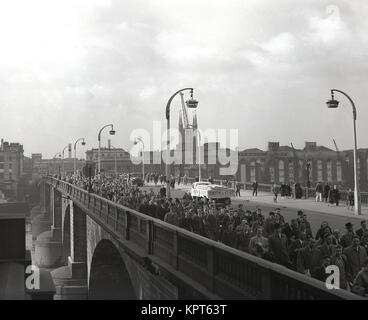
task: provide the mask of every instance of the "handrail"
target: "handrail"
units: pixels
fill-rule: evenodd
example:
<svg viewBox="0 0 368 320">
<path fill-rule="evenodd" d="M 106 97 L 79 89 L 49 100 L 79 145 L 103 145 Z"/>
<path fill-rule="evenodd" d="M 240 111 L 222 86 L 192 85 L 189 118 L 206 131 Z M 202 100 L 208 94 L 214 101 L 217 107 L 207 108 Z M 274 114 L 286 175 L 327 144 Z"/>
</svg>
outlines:
<svg viewBox="0 0 368 320">
<path fill-rule="evenodd" d="M 185 274 L 214 294 L 226 298 L 238 298 L 243 299 L 249 296 L 260 299 L 295 299 L 299 298 L 312 299 L 363 299 L 363 298 L 343 290 L 328 290 L 323 282 L 308 277 L 279 265 L 227 246 L 134 210 L 73 185 L 65 181 L 58 180 L 52 177 L 47 177 L 46 181 L 69 195 L 71 199 L 85 206 L 88 215 L 95 215 L 96 204 L 100 203 L 97 218 L 111 226 L 110 222 L 115 226 L 114 230 L 120 237 L 125 234 L 125 239 L 148 250 L 148 256 L 158 264 L 169 265 L 176 270 Z M 120 210 L 124 215 L 129 214 L 130 218 L 126 220 L 120 218 L 117 214 Z M 127 222 L 132 219 L 138 219 L 135 223 L 137 229 L 133 229 L 131 223 Z M 119 234 L 117 226 L 119 223 L 124 229 L 123 234 Z M 116 213 L 110 217 L 110 211 Z M 104 213 L 104 206 L 108 214 Z M 92 196 L 95 200 L 89 201 Z"/>
</svg>

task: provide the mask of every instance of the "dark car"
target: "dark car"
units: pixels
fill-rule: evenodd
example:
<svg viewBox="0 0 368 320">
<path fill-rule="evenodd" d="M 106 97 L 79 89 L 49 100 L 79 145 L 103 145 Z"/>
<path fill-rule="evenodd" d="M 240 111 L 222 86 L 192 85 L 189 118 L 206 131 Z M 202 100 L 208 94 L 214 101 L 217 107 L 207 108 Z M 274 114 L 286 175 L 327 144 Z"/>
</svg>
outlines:
<svg viewBox="0 0 368 320">
<path fill-rule="evenodd" d="M 145 184 L 144 183 L 142 179 L 138 177 L 135 177 L 131 179 L 131 183 L 134 185 L 138 185 L 136 186 L 141 187 Z"/>
</svg>

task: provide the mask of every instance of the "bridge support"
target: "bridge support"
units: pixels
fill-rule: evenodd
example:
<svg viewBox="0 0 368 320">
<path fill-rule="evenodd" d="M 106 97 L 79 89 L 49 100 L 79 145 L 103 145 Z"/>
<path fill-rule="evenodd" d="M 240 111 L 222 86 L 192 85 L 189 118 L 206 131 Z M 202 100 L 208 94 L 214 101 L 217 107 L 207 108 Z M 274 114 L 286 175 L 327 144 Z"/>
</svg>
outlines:
<svg viewBox="0 0 368 320">
<path fill-rule="evenodd" d="M 38 235 L 37 239 L 35 242 L 35 264 L 40 267 L 52 268 L 60 266 L 62 263 L 62 242 L 61 231 L 62 209 L 62 198 L 61 193 L 53 188 L 51 188 L 50 195 L 50 215 L 52 224 L 51 231 L 46 231 Z M 48 205 L 48 201 L 46 201 L 46 210 Z"/>
<path fill-rule="evenodd" d="M 56 293 L 54 297 L 55 300 L 68 300 L 87 299 L 88 294 L 87 277 L 87 246 L 86 223 L 86 214 L 71 202 L 70 207 L 70 215 L 65 219 L 69 218 L 70 228 L 70 237 L 64 239 L 70 242 L 68 243 L 70 244 L 64 243 L 64 247 L 70 245 L 70 255 L 68 258 L 68 265 L 59 268 L 51 272 L 56 288 Z M 64 229 L 68 222 L 68 221 L 64 221 Z"/>
<path fill-rule="evenodd" d="M 50 190 L 49 186 L 44 182 L 40 184 L 41 193 L 40 202 L 40 206 L 35 207 L 31 211 L 32 238 L 34 243 L 37 238 L 37 236 L 46 231 L 49 231 L 51 226 L 50 217 Z"/>
</svg>

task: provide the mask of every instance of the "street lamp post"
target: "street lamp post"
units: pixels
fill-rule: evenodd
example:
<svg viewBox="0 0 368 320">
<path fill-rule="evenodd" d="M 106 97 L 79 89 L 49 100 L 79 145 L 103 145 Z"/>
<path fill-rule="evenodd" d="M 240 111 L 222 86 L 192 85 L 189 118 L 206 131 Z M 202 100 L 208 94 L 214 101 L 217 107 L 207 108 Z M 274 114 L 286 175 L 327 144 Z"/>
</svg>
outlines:
<svg viewBox="0 0 368 320">
<path fill-rule="evenodd" d="M 198 159 L 199 157 L 198 163 L 199 177 L 198 175 L 199 179 L 199 183 L 201 180 L 201 135 L 199 130 L 197 128 L 196 132 L 197 131 L 199 139 L 198 140 Z"/>
<path fill-rule="evenodd" d="M 82 140 L 82 145 L 83 147 L 86 143 L 85 144 L 85 139 L 83 138 L 79 138 L 79 139 L 75 141 L 74 146 L 74 173 L 76 173 L 76 146 L 78 142 Z"/>
<path fill-rule="evenodd" d="M 134 144 L 138 144 L 136 143 L 141 142 L 142 146 L 142 179 L 144 183 L 145 179 L 145 173 L 144 168 L 145 170 L 144 165 L 145 165 L 144 162 L 144 154 L 145 148 L 144 143 L 141 137 L 137 137 L 135 140 Z"/>
<path fill-rule="evenodd" d="M 345 96 L 350 102 L 352 106 L 353 114 L 353 126 L 354 146 L 354 204 L 355 210 L 354 210 L 356 215 L 361 215 L 361 211 L 360 194 L 358 177 L 357 168 L 357 144 L 356 129 L 356 125 L 357 113 L 355 105 L 352 99 L 344 92 L 340 90 L 336 89 L 331 89 L 331 100 L 327 101 L 326 103 L 329 109 L 330 108 L 337 108 L 339 104 L 339 101 L 335 100 L 334 97 L 334 92 L 338 92 Z"/>
<path fill-rule="evenodd" d="M 167 132 L 167 143 L 166 164 L 165 168 L 166 180 L 166 196 L 169 198 L 171 194 L 170 189 L 170 180 L 171 180 L 169 176 L 169 165 L 170 143 L 170 106 L 172 101 L 176 95 L 184 91 L 188 91 L 189 90 L 191 94 L 191 98 L 186 102 L 188 108 L 197 108 L 198 102 L 198 101 L 193 99 L 193 88 L 184 88 L 180 90 L 179 90 L 172 95 L 168 101 L 166 107 Z"/>
<path fill-rule="evenodd" d="M 58 152 L 54 155 L 53 159 L 57 159 L 57 155 L 60 159 L 62 156 L 60 152 L 59 152 Z M 60 174 L 60 163 L 59 166 L 59 171 L 58 169 L 59 172 L 59 176 Z"/>
<path fill-rule="evenodd" d="M 113 128 L 113 124 L 108 124 L 101 128 L 98 134 L 98 173 L 100 173 L 101 169 L 101 134 L 104 128 L 105 129 L 107 127 L 111 127 L 111 130 L 109 132 L 110 135 L 115 135 L 115 132 Z"/>
<path fill-rule="evenodd" d="M 63 148 L 62 153 L 62 169 L 63 175 L 65 175 L 65 171 L 64 160 L 64 155 L 65 149 L 70 147 L 69 143 L 68 145 Z"/>
<path fill-rule="evenodd" d="M 306 199 L 310 198 L 309 197 L 310 180 L 310 169 L 311 165 L 309 161 L 307 159 L 306 164 L 306 171 L 307 175 L 306 192 Z"/>
</svg>

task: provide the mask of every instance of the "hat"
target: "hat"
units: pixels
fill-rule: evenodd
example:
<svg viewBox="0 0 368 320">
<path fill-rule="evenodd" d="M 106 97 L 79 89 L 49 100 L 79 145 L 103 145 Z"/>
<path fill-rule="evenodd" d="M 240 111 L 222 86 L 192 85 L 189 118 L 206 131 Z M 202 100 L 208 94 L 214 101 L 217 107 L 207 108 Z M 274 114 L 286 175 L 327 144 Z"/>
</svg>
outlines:
<svg viewBox="0 0 368 320">
<path fill-rule="evenodd" d="M 298 212 L 298 215 L 302 215 L 303 214 L 303 210 L 298 210 L 297 214 Z"/>
<path fill-rule="evenodd" d="M 345 224 L 345 226 L 348 230 L 348 228 L 352 228 L 353 226 L 353 224 L 349 222 Z"/>
</svg>

